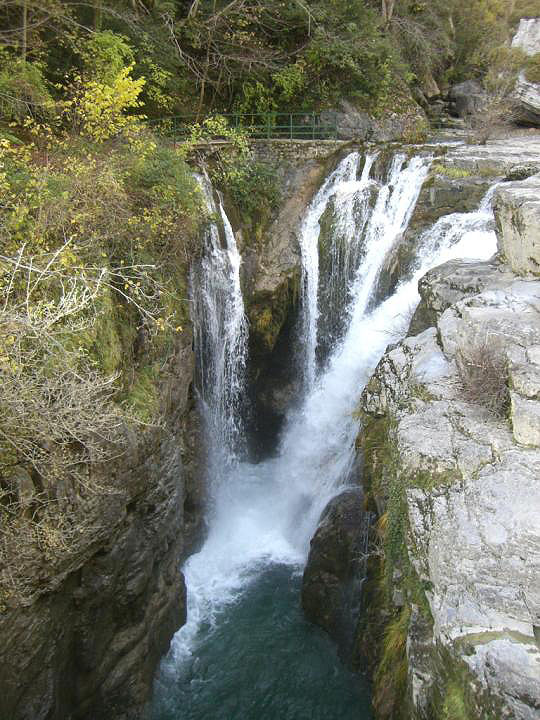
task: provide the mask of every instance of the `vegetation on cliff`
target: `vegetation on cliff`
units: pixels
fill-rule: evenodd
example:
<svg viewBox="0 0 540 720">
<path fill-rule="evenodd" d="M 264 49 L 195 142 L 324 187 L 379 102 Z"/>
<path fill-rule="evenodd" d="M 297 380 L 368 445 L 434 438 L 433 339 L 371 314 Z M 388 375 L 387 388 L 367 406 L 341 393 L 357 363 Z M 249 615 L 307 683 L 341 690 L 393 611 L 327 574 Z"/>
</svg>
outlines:
<svg viewBox="0 0 540 720">
<path fill-rule="evenodd" d="M 436 87 L 485 73 L 491 62 L 490 54 L 507 36 L 509 26 L 519 17 L 538 12 L 537 0 L 496 0 L 412 2 L 406 0 L 268 0 L 96 0 L 86 3 L 55 0 L 4 1 L 0 5 L 0 44 L 3 49 L 0 91 L 4 113 L 43 115 L 51 112 L 52 103 L 64 94 L 66 84 L 90 68 L 115 75 L 119 62 L 131 68 L 134 86 L 140 85 L 139 103 L 149 118 L 178 113 L 244 112 L 331 107 L 344 97 L 369 111 L 394 107 L 417 89 L 431 95 Z"/>
<path fill-rule="evenodd" d="M 413 2 L 357 0 L 228 0 L 93 0 L 87 3 L 55 0 L 5 0 L 0 3 L 0 368 L 3 389 L 0 399 L 0 500 L 3 572 L 1 604 L 26 591 L 25 563 L 13 574 L 13 557 L 64 554 L 110 489 L 95 482 L 90 467 L 103 465 L 122 450 L 123 436 L 130 423 L 149 425 L 159 422 L 159 378 L 187 319 L 186 271 L 198 250 L 198 229 L 205 220 L 201 197 L 186 160 L 199 141 L 217 133 L 233 140 L 229 149 L 209 164 L 213 180 L 226 189 L 256 238 L 256 218 L 266 221 L 278 200 L 271 166 L 253 162 L 242 134 L 232 131 L 222 119 L 212 118 L 196 125 L 186 142 L 178 146 L 153 133 L 150 120 L 181 112 L 205 117 L 221 111 L 250 112 L 334 107 L 344 97 L 370 112 L 385 113 L 434 83 L 444 84 L 488 70 L 493 45 L 502 41 L 509 25 L 528 3 L 513 2 L 513 15 L 503 0 Z M 269 331 L 266 316 L 260 318 L 259 329 L 262 336 Z"/>
<path fill-rule="evenodd" d="M 145 426 L 160 423 L 158 381 L 187 318 L 186 271 L 197 248 L 197 228 L 204 218 L 199 190 L 180 151 L 154 138 L 134 116 L 125 115 L 125 109 L 137 106 L 142 82 L 132 78 L 130 66 L 105 64 L 90 75 L 75 77 L 63 102 L 53 104 L 43 89 L 40 117 L 23 112 L 19 103 L 12 104 L 11 123 L 0 142 L 0 285 L 3 300 L 0 309 L 0 504 L 2 519 L 0 554 L 2 569 L 0 604 L 8 604 L 30 593 L 36 559 L 52 563 L 72 552 L 97 522 L 101 504 L 116 489 L 99 479 L 108 461 L 122 453 L 126 429 L 132 422 Z M 27 70 L 14 60 L 13 72 L 28 77 Z"/>
</svg>

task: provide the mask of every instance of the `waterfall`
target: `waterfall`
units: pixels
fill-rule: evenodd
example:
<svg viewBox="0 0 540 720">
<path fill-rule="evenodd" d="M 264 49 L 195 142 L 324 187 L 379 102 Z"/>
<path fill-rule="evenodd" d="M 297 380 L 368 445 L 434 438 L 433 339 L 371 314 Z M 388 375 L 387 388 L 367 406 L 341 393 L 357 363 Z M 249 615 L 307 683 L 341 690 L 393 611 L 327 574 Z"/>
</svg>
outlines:
<svg viewBox="0 0 540 720">
<path fill-rule="evenodd" d="M 487 259 L 497 250 L 489 194 L 475 213 L 446 215 L 419 238 L 416 263 L 410 276 L 402 279 L 392 296 L 372 308 L 370 304 L 385 259 L 408 224 L 429 166 L 430 158 L 395 156 L 385 181 L 375 188 L 377 197 L 364 222 L 354 210 L 362 183 L 369 184 L 369 166 L 364 179 L 356 180 L 360 156 L 353 152 L 331 173 L 312 202 L 302 226 L 306 311 L 304 317 L 305 340 L 311 344 L 308 366 L 311 386 L 301 407 L 289 416 L 277 456 L 257 464 L 241 461 L 213 469 L 224 481 L 213 484 L 213 509 L 208 536 L 200 552 L 190 557 L 184 568 L 188 593 L 188 621 L 173 638 L 171 651 L 162 664 L 158 697 L 174 697 L 176 687 L 183 688 L 174 707 L 181 708 L 198 693 L 209 693 L 217 662 L 207 659 L 201 667 L 197 660 L 214 641 L 221 647 L 229 616 L 274 567 L 292 569 L 275 591 L 284 592 L 303 565 L 320 513 L 330 498 L 350 481 L 359 423 L 354 414 L 361 392 L 388 344 L 404 336 L 410 315 L 418 301 L 417 282 L 428 269 L 455 257 Z M 240 422 L 232 416 L 237 411 L 244 360 L 245 327 L 238 278 L 239 256 L 230 236 L 222 248 L 216 230 L 209 226 L 206 259 L 193 277 L 194 317 L 199 327 L 197 338 L 206 353 L 198 358 L 202 368 L 201 392 L 213 418 L 210 428 L 224 440 L 236 434 Z M 346 306 L 341 308 L 346 318 L 346 328 L 318 378 L 315 371 L 319 281 L 316 253 L 317 224 L 331 195 L 346 226 L 361 227 L 363 249 L 349 283 Z M 254 717 L 245 705 L 239 704 L 235 717 Z M 265 702 L 280 695 L 276 684 L 266 691 Z M 264 718 L 282 716 L 271 705 Z M 264 637 L 259 654 L 266 656 L 268 637 Z M 294 648 L 290 657 L 301 663 L 301 654 Z M 178 716 L 168 712 L 155 717 L 168 719 Z M 234 382 L 231 396 L 226 382 L 229 376 Z M 235 689 L 242 687 L 243 677 L 237 677 Z M 278 655 L 268 662 L 279 663 Z"/>
<path fill-rule="evenodd" d="M 247 325 L 240 282 L 240 257 L 232 228 L 219 195 L 216 204 L 211 184 L 206 176 L 197 176 L 206 204 L 209 215 L 209 222 L 204 233 L 202 258 L 192 269 L 190 281 L 191 291 L 191 312 L 194 330 L 197 374 L 197 387 L 203 404 L 207 438 L 210 442 L 210 450 L 214 460 L 219 456 L 232 459 L 242 439 L 240 408 L 243 398 L 247 340 Z M 218 223 L 221 219 L 224 243 L 221 238 Z"/>
<path fill-rule="evenodd" d="M 306 552 L 312 531 L 323 508 L 335 493 L 337 488 L 349 479 L 354 460 L 354 442 L 358 427 L 352 413 L 366 379 L 366 367 L 372 369 L 365 356 L 371 351 L 364 338 L 352 334 L 351 330 L 363 319 L 386 256 L 408 225 L 431 161 L 431 157 L 415 157 L 407 164 L 405 155 L 397 154 L 392 161 L 386 182 L 380 186 L 375 204 L 367 220 L 365 231 L 365 252 L 352 283 L 350 305 L 341 310 L 350 320 L 344 339 L 335 347 L 327 367 L 306 398 L 303 409 L 290 417 L 282 442 L 280 457 L 287 465 L 289 480 L 295 486 L 295 496 L 290 505 L 290 533 L 294 543 Z M 380 355 L 384 349 L 379 345 L 373 350 Z"/>
<path fill-rule="evenodd" d="M 297 543 L 303 543 L 306 549 L 314 526 L 324 506 L 348 476 L 355 456 L 354 444 L 359 428 L 354 412 L 361 392 L 387 346 L 405 336 L 410 318 L 419 301 L 418 281 L 429 269 L 455 258 L 487 260 L 496 252 L 497 246 L 490 200 L 493 193 L 491 189 L 476 211 L 469 213 L 456 213 L 442 218 L 419 238 L 415 269 L 411 277 L 403 279 L 392 295 L 372 310 L 366 312 L 370 293 L 356 282 L 356 294 L 347 331 L 342 343 L 338 345 L 325 372 L 306 401 L 303 410 L 292 422 L 284 439 L 283 456 L 288 456 L 288 464 L 295 467 L 297 494 L 297 509 L 291 521 Z M 360 272 L 367 274 L 363 264 Z"/>
<path fill-rule="evenodd" d="M 307 209 L 300 231 L 300 244 L 302 267 L 302 336 L 305 348 L 303 365 L 304 387 L 307 392 L 313 389 L 317 372 L 317 347 L 323 332 L 328 345 L 335 343 L 347 318 L 344 308 L 348 305 L 358 313 L 364 312 L 386 255 L 408 224 L 422 185 L 429 169 L 430 158 L 416 156 L 407 164 L 405 155 L 399 154 L 393 158 L 385 181 L 381 186 L 369 177 L 376 155 L 367 155 L 360 179 L 357 179 L 360 156 L 356 151 L 344 158 L 322 186 Z M 324 277 L 320 277 L 319 269 L 321 218 L 331 203 L 333 214 L 332 244 L 328 251 L 328 267 Z M 371 202 L 374 192 L 376 196 L 375 205 Z M 320 294 L 324 301 L 320 310 Z"/>
<path fill-rule="evenodd" d="M 319 315 L 318 302 L 319 268 L 319 244 L 320 227 L 319 222 L 328 204 L 330 197 L 336 194 L 338 190 L 356 181 L 360 156 L 358 152 L 353 152 L 341 161 L 335 170 L 328 176 L 308 207 L 301 225 L 299 237 L 302 276 L 301 283 L 301 305 L 302 311 L 301 338 L 304 348 L 304 360 L 303 364 L 304 386 L 306 392 L 312 388 L 315 380 L 316 365 L 317 325 Z"/>
</svg>

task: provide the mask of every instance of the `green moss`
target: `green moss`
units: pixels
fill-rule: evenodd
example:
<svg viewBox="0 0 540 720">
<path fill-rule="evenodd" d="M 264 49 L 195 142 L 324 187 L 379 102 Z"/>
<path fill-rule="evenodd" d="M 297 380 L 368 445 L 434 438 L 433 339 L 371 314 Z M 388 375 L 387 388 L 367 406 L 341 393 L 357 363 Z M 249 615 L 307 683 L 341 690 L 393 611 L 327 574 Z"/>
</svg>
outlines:
<svg viewBox="0 0 540 720">
<path fill-rule="evenodd" d="M 430 703 L 431 716 L 436 720 L 476 720 L 480 718 L 489 718 L 495 720 L 500 717 L 497 705 L 490 697 L 477 686 L 469 668 L 464 661 L 457 658 L 448 650 L 438 645 L 433 656 L 435 672 L 439 682 L 433 685 Z"/>
<path fill-rule="evenodd" d="M 469 720 L 469 715 L 467 711 L 463 687 L 459 685 L 456 681 L 452 681 L 446 686 L 444 702 L 441 713 L 441 720 Z"/>
<path fill-rule="evenodd" d="M 159 371 L 157 366 L 148 366 L 136 372 L 134 380 L 125 397 L 125 404 L 129 413 L 145 423 L 149 423 L 154 422 L 159 410 L 159 398 L 158 385 Z"/>
<path fill-rule="evenodd" d="M 291 310 L 297 303 L 299 287 L 299 275 L 295 273 L 285 279 L 274 293 L 265 292 L 251 298 L 248 308 L 248 313 L 250 324 L 250 350 L 255 366 L 263 356 L 264 357 L 273 350 L 279 334 L 284 325 Z"/>
<path fill-rule="evenodd" d="M 95 336 L 92 345 L 93 353 L 97 360 L 100 368 L 106 375 L 112 375 L 120 371 L 123 361 L 123 346 L 126 347 L 121 334 L 119 331 L 119 327 L 116 309 L 114 304 L 111 300 L 109 292 L 104 297 L 103 308 L 101 313 L 99 322 L 95 329 Z"/>
<path fill-rule="evenodd" d="M 458 179 L 470 177 L 474 174 L 469 170 L 453 166 L 450 166 L 439 163 L 435 163 L 431 169 L 432 173 L 436 174 L 443 175 L 451 179 Z"/>
</svg>

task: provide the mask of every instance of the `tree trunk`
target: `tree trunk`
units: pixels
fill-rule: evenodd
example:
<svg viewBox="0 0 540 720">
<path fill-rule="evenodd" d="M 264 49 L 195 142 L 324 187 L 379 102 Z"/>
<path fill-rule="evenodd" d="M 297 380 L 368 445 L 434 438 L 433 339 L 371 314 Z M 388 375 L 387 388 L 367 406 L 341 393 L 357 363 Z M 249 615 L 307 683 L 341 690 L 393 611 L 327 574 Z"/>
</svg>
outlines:
<svg viewBox="0 0 540 720">
<path fill-rule="evenodd" d="M 100 31 L 102 26 L 102 0 L 94 0 L 94 28 L 96 31 Z"/>
<path fill-rule="evenodd" d="M 382 4 L 381 9 L 383 20 L 385 27 L 389 23 L 392 18 L 395 4 L 395 0 L 382 0 Z"/>
<path fill-rule="evenodd" d="M 27 39 L 28 27 L 28 7 L 27 0 L 22 0 L 22 60 L 26 63 L 27 55 Z"/>
</svg>

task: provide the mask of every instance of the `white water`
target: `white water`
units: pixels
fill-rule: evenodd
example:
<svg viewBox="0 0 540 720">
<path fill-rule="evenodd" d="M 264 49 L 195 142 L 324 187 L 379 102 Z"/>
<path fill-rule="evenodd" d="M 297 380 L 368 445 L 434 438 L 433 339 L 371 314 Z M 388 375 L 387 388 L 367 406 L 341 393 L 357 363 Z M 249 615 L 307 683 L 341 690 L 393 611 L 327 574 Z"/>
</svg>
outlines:
<svg viewBox="0 0 540 720">
<path fill-rule="evenodd" d="M 202 260 L 192 269 L 191 284 L 192 316 L 197 354 L 198 390 L 203 404 L 207 438 L 211 442 L 210 457 L 213 461 L 231 459 L 235 448 L 241 438 L 240 416 L 239 409 L 244 389 L 247 337 L 247 325 L 240 282 L 240 269 L 241 259 L 231 226 L 219 196 L 217 207 L 209 179 L 205 176 L 197 176 L 211 218 L 204 236 L 204 250 Z M 217 221 L 220 217 L 223 224 L 224 245 L 221 239 Z"/>
<path fill-rule="evenodd" d="M 397 340 L 405 333 L 410 313 L 418 301 L 417 281 L 427 270 L 454 257 L 488 259 L 495 252 L 496 244 L 488 197 L 476 213 L 450 215 L 442 219 L 420 239 L 415 274 L 400 284 L 393 295 L 367 314 L 366 308 L 384 257 L 408 221 L 425 174 L 427 161 L 415 159 L 405 168 L 401 157 L 393 162 L 394 188 L 387 186 L 379 209 L 373 212 L 367 230 L 370 242 L 354 284 L 355 300 L 350 310 L 350 323 L 342 341 L 333 354 L 326 370 L 314 384 L 301 410 L 289 419 L 278 457 L 258 464 L 241 463 L 222 467 L 224 481 L 216 484 L 209 535 L 201 551 L 189 559 L 184 569 L 188 591 L 188 623 L 174 636 L 171 651 L 162 668 L 166 674 L 174 674 L 185 658 L 195 652 L 199 643 L 219 620 L 223 609 L 241 596 L 244 589 L 269 563 L 285 563 L 302 568 L 309 542 L 324 504 L 347 482 L 354 455 L 354 441 L 359 428 L 352 414 L 365 384 L 388 344 Z"/>
<path fill-rule="evenodd" d="M 354 205 L 353 193 L 359 189 L 357 177 L 360 154 L 354 151 L 341 161 L 335 170 L 330 174 L 314 197 L 307 209 L 300 230 L 299 240 L 302 268 L 301 296 L 302 310 L 302 341 L 304 345 L 304 390 L 309 393 L 315 381 L 316 368 L 317 325 L 319 315 L 318 300 L 319 278 L 319 254 L 318 247 L 320 232 L 319 222 L 331 198 L 335 197 L 337 210 L 345 206 L 347 210 L 341 214 L 344 232 L 353 224 L 352 217 Z M 367 157 L 361 181 L 363 188 L 367 185 L 373 157 Z"/>
</svg>

